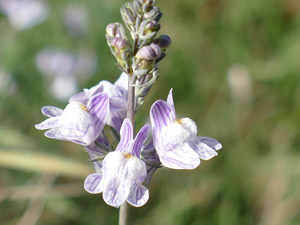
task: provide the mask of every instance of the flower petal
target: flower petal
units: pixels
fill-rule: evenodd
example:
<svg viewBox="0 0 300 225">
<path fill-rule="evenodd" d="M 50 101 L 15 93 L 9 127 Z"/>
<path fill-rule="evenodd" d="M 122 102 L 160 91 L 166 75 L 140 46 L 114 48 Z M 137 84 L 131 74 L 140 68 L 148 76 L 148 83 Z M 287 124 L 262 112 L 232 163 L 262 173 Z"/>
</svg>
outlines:
<svg viewBox="0 0 300 225">
<path fill-rule="evenodd" d="M 155 146 L 157 150 L 164 151 L 163 146 L 164 146 L 164 141 L 161 135 L 163 131 L 167 126 L 175 121 L 176 117 L 175 113 L 172 107 L 166 102 L 162 100 L 157 100 L 152 106 L 150 110 L 150 118 L 152 127 L 152 131 L 154 146 Z M 157 147 L 159 146 L 163 147 L 162 148 Z"/>
<path fill-rule="evenodd" d="M 45 132 L 44 135 L 49 138 L 60 140 L 70 141 L 81 145 L 87 145 L 83 138 L 86 134 L 86 132 L 77 129 L 69 128 L 53 128 L 55 129 L 51 129 Z"/>
<path fill-rule="evenodd" d="M 159 167 L 153 166 L 147 166 L 147 177 L 145 179 L 145 184 L 148 185 L 150 184 L 152 177 L 154 173 Z"/>
<path fill-rule="evenodd" d="M 162 127 L 162 129 L 157 131 L 154 127 L 153 130 L 153 140 L 155 148 L 157 152 L 160 157 L 165 156 L 166 152 L 171 151 L 179 146 L 180 146 L 185 143 L 189 143 L 192 141 L 194 141 L 197 135 L 197 127 L 194 121 L 188 118 L 183 118 L 179 120 L 175 120 L 171 123 L 166 126 Z"/>
<path fill-rule="evenodd" d="M 63 113 L 63 109 L 57 108 L 59 107 L 49 106 L 43 106 L 41 110 L 43 114 L 49 117 L 55 117 L 59 116 Z"/>
<path fill-rule="evenodd" d="M 54 128 L 60 126 L 60 117 L 51 117 L 47 119 L 39 124 L 36 124 L 35 127 L 37 129 L 42 130 Z"/>
<path fill-rule="evenodd" d="M 115 97 L 120 97 L 124 99 L 120 90 L 114 85 L 109 82 L 104 80 L 99 83 L 104 93 L 106 93 L 110 98 Z"/>
<path fill-rule="evenodd" d="M 102 179 L 102 174 L 100 173 L 94 173 L 89 175 L 88 175 L 86 179 L 85 180 L 84 185 L 84 189 L 88 192 L 92 194 L 102 193 L 101 192 L 103 191 L 100 183 Z"/>
<path fill-rule="evenodd" d="M 152 106 L 150 110 L 150 117 L 153 130 L 155 133 L 159 132 L 166 126 L 173 122 L 176 118 L 175 112 L 173 110 L 172 106 L 171 106 L 166 102 L 162 100 L 157 100 Z"/>
<path fill-rule="evenodd" d="M 122 73 L 121 73 L 120 77 L 115 81 L 114 85 L 121 91 L 122 95 L 125 99 L 127 99 L 128 87 L 128 75 L 124 72 Z"/>
<path fill-rule="evenodd" d="M 130 194 L 127 200 L 129 204 L 133 205 L 131 206 L 140 207 L 142 206 L 148 201 L 149 197 L 149 190 L 145 187 L 142 185 L 135 185 L 131 190 Z"/>
<path fill-rule="evenodd" d="M 173 98 L 173 93 L 172 95 L 173 89 L 174 88 L 171 88 L 168 95 L 167 99 L 167 103 L 173 108 L 175 114 L 175 108 Z"/>
<path fill-rule="evenodd" d="M 198 154 L 190 147 L 188 143 L 185 143 L 169 151 L 167 151 L 165 155 L 159 157 L 162 164 L 166 167 L 174 169 L 193 169 L 200 165 L 200 160 Z"/>
<path fill-rule="evenodd" d="M 100 93 L 90 98 L 87 107 L 79 102 L 72 102 L 67 105 L 60 117 L 53 117 L 36 126 L 37 128 L 52 129 L 45 133 L 46 137 L 62 140 L 66 140 L 74 142 L 86 146 L 92 144 L 100 135 L 105 124 L 105 121 L 107 117 L 109 104 L 107 95 L 104 93 Z M 57 120 L 59 121 L 52 121 Z"/>
<path fill-rule="evenodd" d="M 88 104 L 87 103 L 88 110 L 91 115 L 94 124 L 92 125 L 95 133 L 96 138 L 99 136 L 103 129 L 105 125 L 106 119 L 108 115 L 109 109 L 109 101 L 108 96 L 104 93 L 100 93 L 90 98 Z"/>
<path fill-rule="evenodd" d="M 87 104 L 88 98 L 91 96 L 87 96 L 85 92 L 82 92 L 78 93 L 74 95 L 69 99 L 69 103 L 72 102 L 77 102 L 81 103 L 85 105 Z"/>
<path fill-rule="evenodd" d="M 118 134 L 120 131 L 120 127 L 121 129 L 122 123 L 123 121 L 126 116 L 123 112 L 117 111 L 110 111 L 107 119 L 107 125 L 108 125 L 115 129 L 117 132 Z"/>
<path fill-rule="evenodd" d="M 115 151 L 115 152 L 109 152 L 103 161 L 103 168 L 102 170 L 104 175 L 103 180 L 103 184 L 105 187 L 103 191 L 103 197 L 105 202 L 111 206 L 118 207 L 125 202 L 128 197 L 130 193 L 131 187 L 134 185 L 141 184 L 144 180 L 147 174 L 145 163 L 141 160 L 133 156 L 129 156 L 124 153 Z"/>
<path fill-rule="evenodd" d="M 150 125 L 147 124 L 143 126 L 138 133 L 135 138 L 134 141 L 131 154 L 139 158 L 140 158 L 140 152 L 143 145 L 147 138 L 148 138 L 150 129 Z"/>
<path fill-rule="evenodd" d="M 208 160 L 218 155 L 216 151 L 217 150 L 219 150 L 222 146 L 219 142 L 214 139 L 207 137 L 196 137 L 195 141 L 192 144 L 191 142 L 191 147 L 197 152 L 200 158 L 204 160 Z"/>
<path fill-rule="evenodd" d="M 198 135 L 197 140 L 202 142 L 209 146 L 211 148 L 217 151 L 218 149 L 219 151 L 222 147 L 222 144 L 216 140 L 212 138 L 209 137 L 199 136 Z"/>
<path fill-rule="evenodd" d="M 131 144 L 133 140 L 133 128 L 131 123 L 129 119 L 127 118 L 125 118 L 123 122 L 122 126 L 120 130 L 120 141 L 115 151 L 124 152 L 128 151 Z"/>
</svg>

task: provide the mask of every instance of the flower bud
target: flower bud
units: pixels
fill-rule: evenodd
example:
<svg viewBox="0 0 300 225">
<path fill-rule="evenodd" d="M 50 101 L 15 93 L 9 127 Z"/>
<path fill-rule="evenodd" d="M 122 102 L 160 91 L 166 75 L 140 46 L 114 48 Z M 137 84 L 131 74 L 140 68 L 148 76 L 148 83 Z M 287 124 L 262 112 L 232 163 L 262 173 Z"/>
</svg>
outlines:
<svg viewBox="0 0 300 225">
<path fill-rule="evenodd" d="M 153 43 L 157 44 L 159 45 L 161 49 L 165 49 L 169 47 L 171 43 L 171 40 L 169 36 L 167 35 L 161 35 L 161 36 L 154 40 Z"/>
<path fill-rule="evenodd" d="M 160 12 L 155 16 L 156 17 L 152 19 L 156 21 L 158 22 L 161 18 L 163 14 L 164 13 Z"/>
<path fill-rule="evenodd" d="M 159 46 L 160 45 L 154 44 L 149 45 L 151 46 L 145 46 L 140 49 L 136 54 L 136 58 L 143 60 L 153 60 L 157 58 L 161 55 L 161 50 Z"/>
<path fill-rule="evenodd" d="M 128 8 L 124 6 L 122 7 L 121 8 L 121 15 L 124 22 L 128 25 L 134 25 L 135 23 L 136 17 L 130 8 Z"/>
<path fill-rule="evenodd" d="M 152 6 L 147 4 L 144 4 L 142 7 L 142 11 L 145 13 L 149 12 L 152 8 Z"/>
<path fill-rule="evenodd" d="M 133 2 L 135 10 L 140 13 L 142 12 L 142 7 L 143 7 L 141 2 L 137 0 Z"/>
<path fill-rule="evenodd" d="M 119 49 L 124 49 L 126 47 L 130 47 L 130 45 L 128 41 L 124 39 L 120 38 L 113 38 L 111 42 L 111 44 L 114 48 L 115 47 Z"/>
<path fill-rule="evenodd" d="M 112 23 L 108 25 L 107 24 L 106 30 L 107 36 L 113 38 L 118 37 L 116 38 L 121 38 L 127 40 L 129 39 L 127 37 L 125 31 L 122 25 L 123 24 L 117 23 Z"/>
<path fill-rule="evenodd" d="M 158 16 L 159 12 L 159 8 L 157 7 L 153 7 L 152 9 L 144 14 L 144 17 L 148 20 L 152 20 Z"/>
<path fill-rule="evenodd" d="M 152 21 L 148 23 L 147 24 L 145 27 L 145 28 L 146 33 L 148 31 L 159 31 L 160 27 L 160 25 L 157 21 L 153 20 L 155 21 Z"/>
<path fill-rule="evenodd" d="M 115 37 L 117 33 L 118 27 L 119 26 L 115 23 L 111 23 L 107 25 L 106 29 L 106 33 L 111 37 Z"/>
</svg>

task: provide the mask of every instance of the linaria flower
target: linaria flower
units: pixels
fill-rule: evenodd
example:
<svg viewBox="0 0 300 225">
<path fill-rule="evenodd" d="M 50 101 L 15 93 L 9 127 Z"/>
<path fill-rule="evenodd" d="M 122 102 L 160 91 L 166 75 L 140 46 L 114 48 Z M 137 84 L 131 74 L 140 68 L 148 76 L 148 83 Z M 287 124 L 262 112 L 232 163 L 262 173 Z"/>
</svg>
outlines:
<svg viewBox="0 0 300 225">
<path fill-rule="evenodd" d="M 45 136 L 55 139 L 62 140 L 67 140 L 82 145 L 87 146 L 93 143 L 100 135 L 102 131 L 106 121 L 109 110 L 109 103 L 107 94 L 103 93 L 99 93 L 90 97 L 86 103 L 82 103 L 77 101 L 72 101 L 68 104 L 64 110 L 56 107 L 50 106 L 46 106 L 42 108 L 42 113 L 50 118 L 35 126 L 37 129 L 41 130 L 50 129 L 45 132 Z"/>
<path fill-rule="evenodd" d="M 103 192 L 103 198 L 106 203 L 111 206 L 118 207 L 127 200 L 128 203 L 136 207 L 143 206 L 148 201 L 149 195 L 148 189 L 141 184 L 143 182 L 147 175 L 146 165 L 144 161 L 140 159 L 140 152 L 143 145 L 149 134 L 150 126 L 148 125 L 144 125 L 133 140 L 133 130 L 131 122 L 126 118 L 123 123 L 120 132 L 120 142 L 115 151 L 107 154 L 102 163 L 102 170 L 103 171 L 91 174 L 86 178 L 84 186 L 85 190 L 90 193 L 95 194 Z"/>
<path fill-rule="evenodd" d="M 109 110 L 110 112 L 107 119 L 106 124 L 114 128 L 118 133 L 123 121 L 126 116 L 127 110 L 127 97 L 128 91 L 127 87 L 128 83 L 128 76 L 126 73 L 122 73 L 118 80 L 113 84 L 107 81 L 102 81 L 97 85 L 89 89 L 84 89 L 84 91 L 78 94 L 73 96 L 70 100 L 70 102 L 74 101 L 78 101 L 83 103 L 86 103 L 89 98 L 93 95 L 97 93 L 106 93 L 109 99 Z"/>
<path fill-rule="evenodd" d="M 153 143 L 162 164 L 166 167 L 176 169 L 195 169 L 200 163 L 200 159 L 208 160 L 217 155 L 216 151 L 222 148 L 222 145 L 214 138 L 197 136 L 197 127 L 194 121 L 189 118 L 177 119 L 172 94 L 172 88 L 168 96 L 167 101 L 157 100 L 152 106 L 150 110 L 150 116 L 152 127 Z"/>
</svg>

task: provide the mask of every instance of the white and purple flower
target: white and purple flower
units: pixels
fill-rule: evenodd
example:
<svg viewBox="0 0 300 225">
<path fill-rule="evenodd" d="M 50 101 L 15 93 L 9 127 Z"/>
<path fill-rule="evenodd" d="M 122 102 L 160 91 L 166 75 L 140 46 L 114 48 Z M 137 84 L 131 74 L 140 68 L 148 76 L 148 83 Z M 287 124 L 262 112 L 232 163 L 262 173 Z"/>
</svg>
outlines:
<svg viewBox="0 0 300 225">
<path fill-rule="evenodd" d="M 167 101 L 157 100 L 152 106 L 150 112 L 150 116 L 152 127 L 153 143 L 161 162 L 163 166 L 174 169 L 193 169 L 200 165 L 200 159 L 208 160 L 217 155 L 216 151 L 222 148 L 222 145 L 214 138 L 197 136 L 197 127 L 194 121 L 189 118 L 177 119 L 172 94 L 172 88 L 168 96 Z"/>
<path fill-rule="evenodd" d="M 84 89 L 84 91 L 77 94 L 70 98 L 70 102 L 75 101 L 82 102 L 84 105 L 90 97 L 90 96 L 94 95 L 98 93 L 106 93 L 109 99 L 109 110 L 110 112 L 107 119 L 106 124 L 114 128 L 118 132 L 119 132 L 123 121 L 126 116 L 127 111 L 128 80 L 128 76 L 126 73 L 122 73 L 118 80 L 113 84 L 107 81 L 102 81 L 97 85 L 89 89 Z"/>
<path fill-rule="evenodd" d="M 43 130 L 50 129 L 44 133 L 46 137 L 61 140 L 65 140 L 77 143 L 78 144 L 86 146 L 91 145 L 101 134 L 106 122 L 108 116 L 109 110 L 109 102 L 108 97 L 106 93 L 97 93 L 89 98 L 86 103 L 76 101 L 72 101 L 68 104 L 64 110 L 53 106 L 46 106 L 42 108 L 42 113 L 50 118 L 35 126 L 38 130 Z"/>
<path fill-rule="evenodd" d="M 140 157 L 141 149 L 149 134 L 150 130 L 150 125 L 144 125 L 133 140 L 133 128 L 130 120 L 126 118 L 123 123 L 120 132 L 120 142 L 115 151 L 107 154 L 102 163 L 102 171 L 91 174 L 86 178 L 84 186 L 85 190 L 90 193 L 95 194 L 102 192 L 104 201 L 109 205 L 116 207 L 118 207 L 126 201 L 130 204 L 136 207 L 143 206 L 148 201 L 149 195 L 148 189 L 141 184 L 145 179 L 147 175 L 146 164 Z"/>
</svg>

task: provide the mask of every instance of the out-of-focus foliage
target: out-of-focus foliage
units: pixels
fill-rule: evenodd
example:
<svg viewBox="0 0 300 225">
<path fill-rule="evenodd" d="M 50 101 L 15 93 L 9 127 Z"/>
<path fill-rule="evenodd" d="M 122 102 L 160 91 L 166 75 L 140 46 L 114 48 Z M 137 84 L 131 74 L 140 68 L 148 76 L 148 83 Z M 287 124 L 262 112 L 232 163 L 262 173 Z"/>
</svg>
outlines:
<svg viewBox="0 0 300 225">
<path fill-rule="evenodd" d="M 137 116 L 138 128 L 147 120 L 151 104 L 158 98 L 165 99 L 170 88 L 174 88 L 174 98 L 178 115 L 191 117 L 198 125 L 198 135 L 214 137 L 224 145 L 219 156 L 207 162 L 203 161 L 199 168 L 193 171 L 178 171 L 162 169 L 155 174 L 150 185 L 150 200 L 143 208 L 130 208 L 130 224 L 181 225 L 215 224 L 224 225 L 246 224 L 275 225 L 295 225 L 300 223 L 300 193 L 299 189 L 300 167 L 299 141 L 300 131 L 300 2 L 296 0 L 254 0 L 250 1 L 230 0 L 174 0 L 157 2 L 164 13 L 161 32 L 169 35 L 172 39 L 172 45 L 167 52 L 167 57 L 161 65 L 160 77 Z M 40 131 L 35 130 L 34 125 L 44 119 L 39 109 L 44 105 L 53 105 L 64 107 L 66 100 L 57 100 L 51 91 L 68 87 L 68 83 L 51 88 L 55 77 L 60 75 L 45 76 L 37 68 L 37 54 L 44 49 L 59 49 L 76 56 L 83 52 L 91 52 L 98 62 L 93 74 L 80 75 L 68 74 L 75 77 L 77 91 L 95 84 L 104 79 L 114 81 L 120 73 L 106 44 L 105 28 L 108 23 L 120 21 L 119 8 L 124 1 L 92 0 L 81 1 L 51 0 L 46 2 L 48 17 L 29 29 L 18 29 L 11 24 L 4 11 L 0 18 L 0 167 L 0 225 L 19 224 L 37 224 L 108 225 L 117 223 L 118 211 L 106 205 L 99 195 L 89 195 L 83 191 L 83 175 L 91 169 L 84 150 L 75 144 L 46 139 Z M 68 164 L 61 168 L 62 159 Z"/>
</svg>

